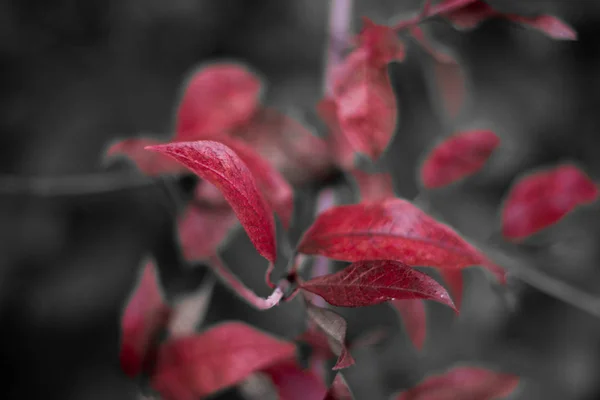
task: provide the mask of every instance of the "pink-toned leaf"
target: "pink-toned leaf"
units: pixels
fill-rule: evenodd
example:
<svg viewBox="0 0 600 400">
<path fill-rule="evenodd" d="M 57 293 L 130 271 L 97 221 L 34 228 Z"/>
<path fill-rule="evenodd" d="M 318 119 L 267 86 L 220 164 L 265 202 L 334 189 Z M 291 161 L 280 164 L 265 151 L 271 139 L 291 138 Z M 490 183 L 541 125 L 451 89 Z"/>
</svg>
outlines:
<svg viewBox="0 0 600 400">
<path fill-rule="evenodd" d="M 464 6 L 455 8 L 453 11 L 441 14 L 445 17 L 452 23 L 455 28 L 466 30 L 476 28 L 481 23 L 489 18 L 501 15 L 484 2 L 479 0 L 475 1 L 453 0 L 445 0 L 440 4 L 447 5 L 464 3 Z"/>
<path fill-rule="evenodd" d="M 301 288 L 322 297 L 330 304 L 341 307 L 361 307 L 378 304 L 395 299 L 428 299 L 440 302 L 454 309 L 454 304 L 445 289 L 431 277 L 397 261 L 379 260 L 377 261 L 359 261 L 336 273 L 317 277 L 301 284 Z"/>
<path fill-rule="evenodd" d="M 499 138 L 492 132 L 488 130 L 473 130 L 459 133 L 451 136 L 434 147 L 423 163 L 421 169 L 421 181 L 426 188 L 437 188 L 448 185 L 473 174 L 480 170 L 485 164 L 500 142 Z"/>
<path fill-rule="evenodd" d="M 460 310 L 462 305 L 463 289 L 464 283 L 463 279 L 462 270 L 457 270 L 445 269 L 440 271 L 442 277 L 448 288 L 452 298 L 455 304 L 457 309 Z"/>
<path fill-rule="evenodd" d="M 140 281 L 126 307 L 121 322 L 121 336 L 120 363 L 123 370 L 129 377 L 133 378 L 143 371 L 152 361 L 154 350 L 157 343 L 159 333 L 166 328 L 170 314 L 170 309 L 164 302 L 161 291 L 158 285 L 154 263 L 148 262 L 144 269 Z"/>
<path fill-rule="evenodd" d="M 176 140 L 185 141 L 211 138 L 215 135 L 221 135 L 241 126 L 249 121 L 258 108 L 261 88 L 261 83 L 258 77 L 242 65 L 230 63 L 217 63 L 199 70 L 192 78 L 188 84 L 177 112 L 176 135 Z"/>
<path fill-rule="evenodd" d="M 276 389 L 279 396 L 279 400 L 296 400 L 321 399 L 325 394 L 327 390 L 322 380 L 316 375 L 312 371 L 303 369 L 299 366 L 296 360 L 290 360 L 270 367 L 262 372 L 269 376 Z"/>
<path fill-rule="evenodd" d="M 306 304 L 309 320 L 325 333 L 329 341 L 330 347 L 334 354 L 338 356 L 338 360 L 332 370 L 338 370 L 352 366 L 355 362 L 347 347 L 346 337 L 347 323 L 343 317 L 331 310 L 315 306 L 308 300 Z"/>
<path fill-rule="evenodd" d="M 294 202 L 293 190 L 289 184 L 281 174 L 265 159 L 251 147 L 239 140 L 233 139 L 224 139 L 219 141 L 224 144 L 234 151 L 246 165 L 253 175 L 265 198 L 269 205 L 274 210 L 281 220 L 285 229 L 289 228 L 293 214 Z"/>
<path fill-rule="evenodd" d="M 361 201 L 377 201 L 396 197 L 393 188 L 393 181 L 391 175 L 388 173 L 378 173 L 370 174 L 354 168 L 351 173 L 358 187 L 360 195 Z"/>
<path fill-rule="evenodd" d="M 357 37 L 357 43 L 359 47 L 366 50 L 369 55 L 369 61 L 372 66 L 379 68 L 384 67 L 389 63 L 393 61 L 403 61 L 406 53 L 404 43 L 399 39 L 398 34 L 391 27 L 384 25 L 380 25 L 375 23 L 367 17 L 363 17 L 363 25 L 361 30 Z"/>
<path fill-rule="evenodd" d="M 594 202 L 598 196 L 598 189 L 594 182 L 582 171 L 573 164 L 564 164 L 559 166 L 529 174 L 522 177 L 514 184 L 505 200 L 502 211 L 502 232 L 505 237 L 514 240 L 523 239 L 559 221 L 576 207 Z"/>
<path fill-rule="evenodd" d="M 412 300 L 408 299 L 409 300 L 395 300 L 390 302 L 390 303 L 398 313 L 404 325 L 408 335 L 417 350 L 421 350 L 424 344 L 426 337 L 426 328 L 427 316 L 424 301 L 416 299 Z"/>
<path fill-rule="evenodd" d="M 337 106 L 337 115 L 341 129 L 355 152 L 364 154 L 373 160 L 378 159 L 391 141 L 394 133 L 397 121 L 397 103 L 386 67 L 374 67 L 370 61 L 370 53 L 362 48 L 358 48 L 352 52 L 336 70 L 334 79 L 333 96 Z"/>
<path fill-rule="evenodd" d="M 516 387 L 519 381 L 519 377 L 513 375 L 501 373 L 477 367 L 456 367 L 443 374 L 431 376 L 415 387 L 399 395 L 398 400 L 453 400 L 458 399 L 481 400 L 492 400 L 508 396 Z"/>
<path fill-rule="evenodd" d="M 337 373 L 332 384 L 323 400 L 353 400 L 354 398 L 346 381 L 343 376 L 339 373 Z"/>
<path fill-rule="evenodd" d="M 325 96 L 317 105 L 317 112 L 328 128 L 329 134 L 327 142 L 331 148 L 331 151 L 339 167 L 345 170 L 351 170 L 354 168 L 355 158 L 354 150 L 341 129 L 337 113 L 337 105 L 334 99 Z"/>
<path fill-rule="evenodd" d="M 558 18 L 548 15 L 542 15 L 534 17 L 528 17 L 516 15 L 508 15 L 507 18 L 512 21 L 537 30 L 556 40 L 577 40 L 577 34 L 573 28 Z"/>
<path fill-rule="evenodd" d="M 401 199 L 388 199 L 382 201 L 340 206 L 329 209 L 318 216 L 313 224 L 304 234 L 298 246 L 298 251 L 305 254 L 316 254 L 339 260 L 352 262 L 368 260 L 392 260 L 404 263 L 410 266 L 426 266 L 444 269 L 458 269 L 480 265 L 490 270 L 501 282 L 505 282 L 505 272 L 467 242 L 449 226 L 437 221 L 408 201 Z"/>
<path fill-rule="evenodd" d="M 202 178 L 207 180 L 219 188 L 232 207 L 241 223 L 258 252 L 271 262 L 275 262 L 276 256 L 275 226 L 272 213 L 257 186 L 256 182 L 249 169 L 235 152 L 222 143 L 211 141 L 197 141 L 195 142 L 182 142 L 148 147 L 147 149 L 171 156 L 194 172 Z"/>
<path fill-rule="evenodd" d="M 148 146 L 161 145 L 160 141 L 148 138 L 130 138 L 115 143 L 110 146 L 106 153 L 107 157 L 113 157 L 119 155 L 123 155 L 131 159 L 139 170 L 146 175 L 151 176 L 156 176 L 162 174 L 174 174 L 186 172 L 185 167 L 168 157 L 162 154 L 149 152 L 144 148 Z"/>
<path fill-rule="evenodd" d="M 204 397 L 239 383 L 251 374 L 265 369 L 271 366 L 294 357 L 296 348 L 294 344 L 277 338 L 239 322 L 226 322 L 197 335 L 180 338 L 166 342 L 159 350 L 151 385 L 166 399 L 177 399 L 176 394 L 184 388 L 193 391 L 195 398 Z"/>
</svg>

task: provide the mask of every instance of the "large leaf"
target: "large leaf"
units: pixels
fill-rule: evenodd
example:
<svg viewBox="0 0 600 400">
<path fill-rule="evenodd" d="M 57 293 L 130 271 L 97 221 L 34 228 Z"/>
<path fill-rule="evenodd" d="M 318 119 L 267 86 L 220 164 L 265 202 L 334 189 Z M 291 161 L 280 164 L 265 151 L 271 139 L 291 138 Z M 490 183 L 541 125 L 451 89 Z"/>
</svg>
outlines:
<svg viewBox="0 0 600 400">
<path fill-rule="evenodd" d="M 593 181 L 582 171 L 572 164 L 564 164 L 559 166 L 543 170 L 523 176 L 514 184 L 505 200 L 502 211 L 502 233 L 508 239 L 519 240 L 531 235 L 557 222 L 578 206 L 590 203 L 596 200 L 598 196 L 598 189 Z"/>
<path fill-rule="evenodd" d="M 158 285 L 154 264 L 150 262 L 145 265 L 142 276 L 125 309 L 121 323 L 121 338 L 120 361 L 121 367 L 126 374 L 132 378 L 136 376 L 152 362 L 153 351 L 157 345 L 158 335 L 167 326 L 171 310 L 165 303 L 160 289 Z"/>
<path fill-rule="evenodd" d="M 347 383 L 344 378 L 340 373 L 337 373 L 332 384 L 327 393 L 324 400 L 353 400 L 354 398 Z"/>
<path fill-rule="evenodd" d="M 339 260 L 354 262 L 366 260 L 392 260 L 401 262 L 411 266 L 427 266 L 445 269 L 458 269 L 477 265 L 481 265 L 490 270 L 503 283 L 505 279 L 505 272 L 489 260 L 473 246 L 468 243 L 450 227 L 434 219 L 408 201 L 401 199 L 387 199 L 387 200 L 334 207 L 320 214 L 312 225 L 305 233 L 298 246 L 298 251 L 307 254 L 316 254 Z"/>
<path fill-rule="evenodd" d="M 443 374 L 429 377 L 415 387 L 399 395 L 396 400 L 454 400 L 458 399 L 481 400 L 492 400 L 508 396 L 515 389 L 518 384 L 519 380 L 518 376 L 500 373 L 485 369 L 476 367 L 457 367 Z"/>
<path fill-rule="evenodd" d="M 258 77 L 242 65 L 230 63 L 217 63 L 200 70 L 193 75 L 187 86 L 177 112 L 176 133 L 175 140 L 184 141 L 203 139 L 226 133 L 247 123 L 256 111 L 259 105 L 259 99 L 261 88 L 261 83 Z"/>
<path fill-rule="evenodd" d="M 296 348 L 293 343 L 281 340 L 240 322 L 226 322 L 197 335 L 180 338 L 166 342 L 159 350 L 151 384 L 166 400 L 179 400 L 177 394 L 185 390 L 194 394 L 195 398 L 203 397 L 239 383 L 251 374 L 265 369 L 271 366 L 294 357 Z"/>
<path fill-rule="evenodd" d="M 279 395 L 279 400 L 293 400 L 322 399 L 327 390 L 321 378 L 314 374 L 312 371 L 303 369 L 299 366 L 296 360 L 289 360 L 270 367 L 262 372 L 269 376 Z"/>
<path fill-rule="evenodd" d="M 423 300 L 413 299 L 415 300 L 395 300 L 390 302 L 390 303 L 398 313 L 404 325 L 408 335 L 417 350 L 421 350 L 424 344 L 426 337 L 426 322 L 427 322 L 425 305 Z"/>
<path fill-rule="evenodd" d="M 425 160 L 421 168 L 421 180 L 424 186 L 428 188 L 436 188 L 445 186 L 475 173 L 481 169 L 496 148 L 500 143 L 499 139 L 493 132 L 486 130 L 475 130 L 458 133 L 448 138 L 436 146 L 429 154 Z"/>
<path fill-rule="evenodd" d="M 454 309 L 454 305 L 445 289 L 431 277 L 400 262 L 384 260 L 376 261 L 359 261 L 336 273 L 317 277 L 301 284 L 301 288 L 323 297 L 330 304 L 341 307 L 360 307 L 373 305 L 396 299 L 426 299 L 435 300 Z"/>
<path fill-rule="evenodd" d="M 252 242 L 260 254 L 273 263 L 276 259 L 275 227 L 272 213 L 258 188 L 255 180 L 249 169 L 236 153 L 224 144 L 212 141 L 197 141 L 195 142 L 180 142 L 148 147 L 147 149 L 161 153 L 167 154 L 187 167 L 202 178 L 207 180 L 219 188 L 233 209 Z"/>
</svg>

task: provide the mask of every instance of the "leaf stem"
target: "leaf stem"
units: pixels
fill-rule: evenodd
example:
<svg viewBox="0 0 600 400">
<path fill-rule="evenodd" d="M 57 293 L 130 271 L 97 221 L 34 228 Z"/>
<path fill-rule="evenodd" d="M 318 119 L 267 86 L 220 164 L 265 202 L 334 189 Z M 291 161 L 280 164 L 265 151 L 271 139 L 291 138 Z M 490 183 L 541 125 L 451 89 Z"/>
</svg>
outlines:
<svg viewBox="0 0 600 400">
<path fill-rule="evenodd" d="M 438 15 L 455 11 L 476 2 L 477 0 L 452 0 L 443 2 L 434 6 L 429 5 L 430 1 L 426 0 L 426 3 L 422 10 L 413 17 L 397 23 L 391 28 L 397 32 L 404 30 L 427 20 Z"/>
</svg>

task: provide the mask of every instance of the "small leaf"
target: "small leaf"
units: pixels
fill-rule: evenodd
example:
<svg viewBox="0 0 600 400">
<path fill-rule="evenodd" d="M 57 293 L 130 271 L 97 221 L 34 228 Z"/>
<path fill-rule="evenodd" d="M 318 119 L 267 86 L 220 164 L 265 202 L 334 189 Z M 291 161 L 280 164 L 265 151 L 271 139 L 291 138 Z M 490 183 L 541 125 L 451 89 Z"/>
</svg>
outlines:
<svg viewBox="0 0 600 400">
<path fill-rule="evenodd" d="M 448 185 L 475 173 L 483 167 L 500 142 L 499 138 L 492 132 L 487 130 L 474 130 L 463 132 L 453 135 L 434 147 L 425 160 L 421 168 L 421 181 L 426 188 L 437 188 Z"/>
<path fill-rule="evenodd" d="M 187 86 L 177 113 L 176 140 L 183 141 L 206 139 L 221 135 L 247 123 L 251 118 L 258 108 L 261 85 L 259 78 L 245 67 L 241 65 L 230 63 L 217 63 L 199 70 L 192 78 Z"/>
<path fill-rule="evenodd" d="M 461 309 L 463 293 L 463 277 L 462 270 L 456 270 L 447 269 L 439 271 L 449 290 L 457 309 L 459 310 Z"/>
<path fill-rule="evenodd" d="M 329 131 L 329 134 L 327 142 L 329 145 L 336 161 L 337 165 L 342 169 L 347 170 L 351 170 L 354 168 L 355 158 L 354 150 L 341 129 L 337 113 L 337 105 L 334 99 L 325 96 L 317 105 L 317 113 L 327 126 Z"/>
<path fill-rule="evenodd" d="M 454 309 L 454 305 L 445 289 L 431 277 L 408 266 L 399 262 L 380 260 L 378 261 L 363 261 L 357 262 L 336 273 L 317 277 L 301 284 L 301 288 L 322 297 L 330 304 L 341 307 L 361 307 L 373 305 L 396 299 L 429 299 L 437 301 Z"/>
<path fill-rule="evenodd" d="M 331 386 L 323 400 L 353 400 L 354 398 L 346 381 L 341 373 L 337 373 Z"/>
<path fill-rule="evenodd" d="M 181 142 L 149 147 L 146 149 L 169 155 L 187 167 L 202 178 L 207 180 L 219 188 L 232 207 L 241 223 L 258 252 L 271 262 L 275 262 L 276 258 L 275 226 L 273 216 L 262 195 L 249 169 L 235 152 L 222 143 L 211 141 L 198 141 L 194 142 Z"/>
<path fill-rule="evenodd" d="M 573 28 L 559 19 L 555 17 L 547 15 L 542 15 L 535 17 L 529 17 L 514 15 L 509 15 L 508 19 L 512 21 L 537 30 L 556 40 L 577 40 L 577 34 Z"/>
<path fill-rule="evenodd" d="M 360 170 L 355 169 L 350 172 L 358 186 L 358 190 L 360 194 L 361 201 L 377 201 L 396 197 L 394 191 L 392 178 L 389 173 L 378 173 L 370 174 Z"/>
<path fill-rule="evenodd" d="M 404 325 L 409 337 L 416 349 L 421 350 L 424 344 L 426 337 L 426 326 L 427 318 L 424 300 L 413 299 L 415 300 L 395 300 L 390 302 L 390 303 L 398 313 Z"/>
<path fill-rule="evenodd" d="M 444 269 L 458 269 L 480 265 L 490 270 L 501 282 L 505 282 L 505 272 L 467 242 L 449 226 L 437 221 L 408 201 L 401 199 L 388 199 L 377 202 L 368 202 L 352 205 L 339 206 L 329 209 L 318 216 L 313 224 L 304 234 L 298 246 L 298 251 L 305 254 L 316 254 L 339 260 L 353 262 L 367 260 L 392 260 L 404 263 L 410 266 L 426 266 Z"/>
<path fill-rule="evenodd" d="M 106 153 L 107 157 L 111 157 L 119 155 L 123 155 L 131 159 L 139 170 L 146 175 L 151 176 L 157 176 L 161 174 L 176 174 L 186 172 L 186 168 L 169 157 L 159 153 L 148 152 L 145 148 L 148 146 L 158 145 L 162 144 L 160 141 L 148 138 L 131 138 L 119 141 L 110 146 Z"/>
<path fill-rule="evenodd" d="M 398 33 L 388 26 L 376 24 L 367 17 L 363 17 L 363 26 L 361 31 L 357 37 L 357 43 L 359 47 L 366 50 L 369 55 L 369 63 L 373 66 L 379 68 L 384 67 L 389 63 L 393 61 L 403 61 L 406 53 L 404 43 L 398 37 Z"/>
<path fill-rule="evenodd" d="M 321 379 L 311 371 L 302 369 L 295 360 L 290 360 L 270 367 L 262 372 L 269 376 L 279 395 L 279 400 L 296 400 L 319 399 L 325 395 L 327 389 Z"/>
<path fill-rule="evenodd" d="M 240 322 L 226 322 L 199 334 L 169 341 L 162 345 L 159 351 L 156 365 L 152 379 L 152 386 L 166 399 L 177 399 L 176 394 L 185 389 L 192 392 L 196 398 L 203 397 L 239 383 L 251 374 L 293 357 L 296 349 L 293 343 L 281 340 Z"/>
<path fill-rule="evenodd" d="M 307 300 L 306 304 L 308 317 L 313 323 L 327 335 L 331 349 L 339 358 L 332 370 L 338 370 L 352 366 L 355 362 L 347 348 L 346 339 L 347 322 L 342 316 L 328 309 L 317 307 Z"/>
<path fill-rule="evenodd" d="M 485 369 L 476 367 L 456 367 L 445 373 L 429 377 L 415 387 L 399 395 L 398 400 L 453 400 L 458 399 L 481 400 L 492 400 L 508 396 L 516 387 L 519 381 L 519 377 L 512 375 L 500 373 Z"/>
<path fill-rule="evenodd" d="M 504 203 L 502 211 L 502 233 L 506 238 L 514 240 L 521 240 L 559 221 L 576 207 L 594 202 L 598 196 L 598 189 L 592 180 L 582 171 L 572 164 L 564 164 L 559 166 L 532 173 L 519 178 L 512 187 Z"/>
<path fill-rule="evenodd" d="M 121 367 L 126 374 L 132 378 L 136 377 L 147 365 L 151 364 L 153 354 L 160 332 L 167 326 L 171 310 L 165 303 L 157 279 L 154 264 L 150 262 L 146 264 L 139 282 L 125 309 L 121 323 L 121 338 L 120 361 Z"/>
<path fill-rule="evenodd" d="M 397 124 L 397 103 L 386 68 L 371 65 L 368 52 L 360 48 L 353 51 L 337 69 L 335 73 L 333 94 L 337 107 L 337 115 L 341 129 L 355 152 L 364 154 L 373 160 L 377 160 L 382 154 L 392 139 Z"/>
</svg>

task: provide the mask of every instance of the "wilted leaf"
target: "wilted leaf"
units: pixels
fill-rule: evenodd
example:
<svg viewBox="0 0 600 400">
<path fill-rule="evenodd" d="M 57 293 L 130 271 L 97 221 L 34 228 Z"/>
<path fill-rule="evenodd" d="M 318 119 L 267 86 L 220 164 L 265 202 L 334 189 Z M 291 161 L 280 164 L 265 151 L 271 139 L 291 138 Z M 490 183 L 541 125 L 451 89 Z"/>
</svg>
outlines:
<svg viewBox="0 0 600 400">
<path fill-rule="evenodd" d="M 324 396 L 327 390 L 322 380 L 311 371 L 302 369 L 295 360 L 290 360 L 270 367 L 262 372 L 269 376 L 276 389 L 279 396 L 279 400 L 297 400 L 320 399 Z"/>
<path fill-rule="evenodd" d="M 424 344 L 426 337 L 426 326 L 427 318 L 424 300 L 413 299 L 415 300 L 395 300 L 390 302 L 390 303 L 398 313 L 403 323 L 409 337 L 416 349 L 421 350 Z"/>
<path fill-rule="evenodd" d="M 317 277 L 301 284 L 301 288 L 322 297 L 330 304 L 341 307 L 361 307 L 373 305 L 396 299 L 428 299 L 437 301 L 454 309 L 454 305 L 445 289 L 431 277 L 397 261 L 377 260 L 379 261 L 359 261 L 336 273 Z"/>
<path fill-rule="evenodd" d="M 307 254 L 316 254 L 339 260 L 353 262 L 367 260 L 392 260 L 404 263 L 410 266 L 427 266 L 445 269 L 457 269 L 480 265 L 490 270 L 501 282 L 505 282 L 505 272 L 489 260 L 473 246 L 468 243 L 449 226 L 437 221 L 408 201 L 401 199 L 388 199 L 378 202 L 368 202 L 352 205 L 339 206 L 329 209 L 318 216 L 313 224 L 305 233 L 298 246 L 298 251 Z"/>
<path fill-rule="evenodd" d="M 368 52 L 370 65 L 377 68 L 384 67 L 389 63 L 393 61 L 403 61 L 405 57 L 405 48 L 404 44 L 398 37 L 398 33 L 388 26 L 376 24 L 367 17 L 363 17 L 363 25 L 361 30 L 357 37 L 357 45 Z"/>
<path fill-rule="evenodd" d="M 258 108 L 261 85 L 260 79 L 245 67 L 241 65 L 230 63 L 217 63 L 199 70 L 192 78 L 188 84 L 178 109 L 175 140 L 182 141 L 205 139 L 226 133 L 248 122 Z"/>
<path fill-rule="evenodd" d="M 437 188 L 448 185 L 475 173 L 481 169 L 489 158 L 500 142 L 499 138 L 492 132 L 488 130 L 475 130 L 458 133 L 452 136 L 435 146 L 425 160 L 421 168 L 421 181 L 426 188 Z"/>
<path fill-rule="evenodd" d="M 275 263 L 276 257 L 275 226 L 272 213 L 258 188 L 252 173 L 236 153 L 222 143 L 211 141 L 198 141 L 194 142 L 181 142 L 149 147 L 146 149 L 169 155 L 187 167 L 202 178 L 207 180 L 219 188 L 232 207 L 241 223 L 258 252 L 270 261 Z"/>
<path fill-rule="evenodd" d="M 346 341 L 346 337 L 347 323 L 343 317 L 333 311 L 315 306 L 309 300 L 306 303 L 308 317 L 313 323 L 327 335 L 331 349 L 338 357 L 338 359 L 333 369 L 337 370 L 349 367 L 355 363 L 353 358 L 347 348 Z"/>
<path fill-rule="evenodd" d="M 169 307 L 165 304 L 157 279 L 154 265 L 150 262 L 145 266 L 142 276 L 125 309 L 121 323 L 121 338 L 120 361 L 121 367 L 128 376 L 134 379 L 152 360 L 154 350 L 157 345 L 158 336 L 162 330 L 166 328 L 169 319 L 170 311 Z"/>
<path fill-rule="evenodd" d="M 159 153 L 148 152 L 144 147 L 163 144 L 160 141 L 148 138 L 132 138 L 119 141 L 110 146 L 106 153 L 107 158 L 119 155 L 123 155 L 131 159 L 139 170 L 146 175 L 151 176 L 156 176 L 162 174 L 174 174 L 186 172 L 186 168 L 169 157 Z"/>
<path fill-rule="evenodd" d="M 358 186 L 358 190 L 360 194 L 361 201 L 377 201 L 396 197 L 394 191 L 392 178 L 389 173 L 378 173 L 370 174 L 360 170 L 355 169 L 350 172 Z"/>
<path fill-rule="evenodd" d="M 325 96 L 317 105 L 317 112 L 328 128 L 329 134 L 327 141 L 331 149 L 331 151 L 339 167 L 345 170 L 352 170 L 354 167 L 354 161 L 355 157 L 354 150 L 341 129 L 337 113 L 337 105 L 334 99 Z"/>
<path fill-rule="evenodd" d="M 576 207 L 590 203 L 596 200 L 598 196 L 598 190 L 594 182 L 582 171 L 572 164 L 564 164 L 559 166 L 526 175 L 518 180 L 512 187 L 504 203 L 502 213 L 502 233 L 506 238 L 517 240 L 527 237 L 559 221 Z"/>
<path fill-rule="evenodd" d="M 260 371 L 285 360 L 291 359 L 295 354 L 295 347 L 292 343 L 278 339 L 240 322 L 226 322 L 197 335 L 175 339 L 167 342 L 160 347 L 151 384 L 165 399 L 178 400 L 177 393 L 184 388 L 190 390 L 196 398 L 206 396 L 238 383 L 253 373 Z"/>
<path fill-rule="evenodd" d="M 336 70 L 334 79 L 333 96 L 337 106 L 337 115 L 341 129 L 355 152 L 364 154 L 373 160 L 378 159 L 391 141 L 397 122 L 397 104 L 386 67 L 375 67 L 370 63 L 369 52 L 361 48 L 352 52 Z"/>
<path fill-rule="evenodd" d="M 454 400 L 458 399 L 481 400 L 492 400 L 508 396 L 515 389 L 520 379 L 515 375 L 504 374 L 481 368 L 473 367 L 457 367 L 443 374 L 429 377 L 415 387 L 399 395 L 398 400 Z"/>
<path fill-rule="evenodd" d="M 341 374 L 337 373 L 332 384 L 327 393 L 324 400 L 353 400 L 354 398 L 347 383 Z"/>
</svg>

